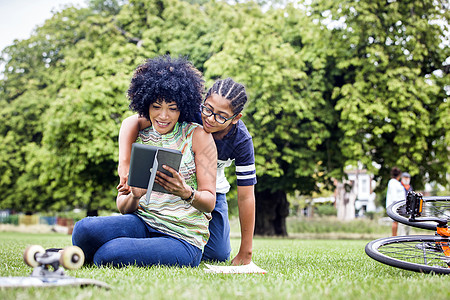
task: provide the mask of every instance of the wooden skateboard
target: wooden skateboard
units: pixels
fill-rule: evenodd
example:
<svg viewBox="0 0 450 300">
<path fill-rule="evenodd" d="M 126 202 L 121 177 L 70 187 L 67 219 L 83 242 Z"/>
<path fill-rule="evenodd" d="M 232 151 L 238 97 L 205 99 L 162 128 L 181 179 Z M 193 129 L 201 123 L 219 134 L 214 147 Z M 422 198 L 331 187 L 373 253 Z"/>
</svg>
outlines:
<svg viewBox="0 0 450 300">
<path fill-rule="evenodd" d="M 65 274 L 64 269 L 74 270 L 80 268 L 84 263 L 84 253 L 79 247 L 75 246 L 67 247 L 60 251 L 47 251 L 42 247 L 38 245 L 31 245 L 25 251 L 23 257 L 26 264 L 33 268 L 33 271 L 29 277 L 0 277 L 0 288 L 37 287 L 75 286 L 96 286 L 109 289 L 110 288 L 106 283 L 91 279 L 69 277 Z"/>
</svg>

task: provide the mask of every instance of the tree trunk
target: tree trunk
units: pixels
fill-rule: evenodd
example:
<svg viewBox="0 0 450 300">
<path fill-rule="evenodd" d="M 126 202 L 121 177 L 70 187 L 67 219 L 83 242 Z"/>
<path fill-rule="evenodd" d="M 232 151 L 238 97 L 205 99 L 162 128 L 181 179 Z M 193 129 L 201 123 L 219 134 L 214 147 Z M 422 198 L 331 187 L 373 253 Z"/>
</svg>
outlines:
<svg viewBox="0 0 450 300">
<path fill-rule="evenodd" d="M 287 236 L 286 223 L 286 218 L 289 213 L 289 204 L 286 197 L 286 193 L 282 191 L 277 191 L 274 193 L 268 190 L 255 192 L 256 202 L 256 206 L 255 235 L 276 236 Z"/>
<path fill-rule="evenodd" d="M 346 181 L 343 183 L 336 181 L 335 183 L 336 189 L 335 194 L 336 200 L 337 216 L 339 220 L 345 221 L 349 221 L 355 219 L 355 208 L 356 192 L 354 192 L 354 183 Z"/>
</svg>

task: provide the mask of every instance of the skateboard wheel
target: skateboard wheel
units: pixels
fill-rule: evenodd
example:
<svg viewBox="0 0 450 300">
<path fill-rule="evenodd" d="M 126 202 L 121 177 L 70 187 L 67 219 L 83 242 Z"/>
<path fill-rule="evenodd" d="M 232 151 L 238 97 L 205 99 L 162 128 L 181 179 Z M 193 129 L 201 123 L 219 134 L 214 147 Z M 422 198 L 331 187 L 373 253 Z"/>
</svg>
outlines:
<svg viewBox="0 0 450 300">
<path fill-rule="evenodd" d="M 45 249 L 42 246 L 38 245 L 32 245 L 27 247 L 23 255 L 23 256 L 25 263 L 31 267 L 37 267 L 40 265 L 36 258 L 36 254 L 43 254 L 45 253 Z"/>
<path fill-rule="evenodd" d="M 85 257 L 83 252 L 82 249 L 76 246 L 71 246 L 64 248 L 61 254 L 60 259 L 60 263 L 63 267 L 67 269 L 74 270 L 79 268 L 83 266 Z"/>
</svg>

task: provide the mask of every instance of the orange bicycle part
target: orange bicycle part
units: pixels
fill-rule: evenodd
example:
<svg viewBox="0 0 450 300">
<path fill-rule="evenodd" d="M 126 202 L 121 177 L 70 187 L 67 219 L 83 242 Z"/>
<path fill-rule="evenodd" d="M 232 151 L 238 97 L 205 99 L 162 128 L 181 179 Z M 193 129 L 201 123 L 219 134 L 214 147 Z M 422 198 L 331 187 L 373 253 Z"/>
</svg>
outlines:
<svg viewBox="0 0 450 300">
<path fill-rule="evenodd" d="M 435 243 L 441 247 L 443 251 L 445 256 L 450 256 L 450 247 L 448 242 L 437 242 Z M 448 227 L 445 228 L 441 227 L 437 227 L 437 234 L 443 237 L 450 237 L 450 231 Z"/>
</svg>

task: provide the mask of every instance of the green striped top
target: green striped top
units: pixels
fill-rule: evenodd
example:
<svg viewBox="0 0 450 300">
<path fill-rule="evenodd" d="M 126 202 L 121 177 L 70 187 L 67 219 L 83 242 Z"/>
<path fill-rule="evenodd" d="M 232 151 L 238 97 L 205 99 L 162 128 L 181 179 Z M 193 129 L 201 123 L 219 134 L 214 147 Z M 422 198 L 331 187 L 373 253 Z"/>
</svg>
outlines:
<svg viewBox="0 0 450 300">
<path fill-rule="evenodd" d="M 135 213 L 145 221 L 149 225 L 159 231 L 183 240 L 199 248 L 203 251 L 204 246 L 209 238 L 209 233 L 208 226 L 211 215 L 200 211 L 177 196 L 169 194 L 152 191 L 150 200 L 146 205 L 145 195 L 140 199 L 138 209 Z M 136 142 L 161 147 L 179 150 L 183 153 L 179 172 L 183 177 L 187 184 L 197 189 L 197 181 L 194 154 L 192 150 L 192 137 L 195 128 L 201 126 L 195 123 L 177 122 L 172 132 L 162 135 L 150 127 L 139 132 Z"/>
</svg>

